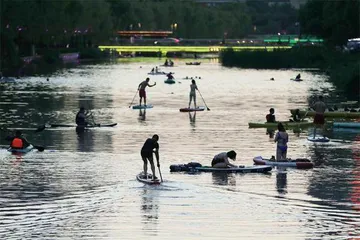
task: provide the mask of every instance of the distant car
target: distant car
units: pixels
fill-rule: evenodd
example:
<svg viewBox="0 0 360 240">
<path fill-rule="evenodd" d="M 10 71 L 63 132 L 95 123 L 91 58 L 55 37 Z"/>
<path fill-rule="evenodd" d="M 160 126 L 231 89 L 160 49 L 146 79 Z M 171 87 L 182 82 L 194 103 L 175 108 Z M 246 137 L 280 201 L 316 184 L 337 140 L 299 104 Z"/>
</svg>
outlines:
<svg viewBox="0 0 360 240">
<path fill-rule="evenodd" d="M 163 38 L 165 39 L 161 39 L 154 41 L 155 46 L 156 45 L 177 45 L 180 41 L 179 39 L 175 38 Z"/>
</svg>

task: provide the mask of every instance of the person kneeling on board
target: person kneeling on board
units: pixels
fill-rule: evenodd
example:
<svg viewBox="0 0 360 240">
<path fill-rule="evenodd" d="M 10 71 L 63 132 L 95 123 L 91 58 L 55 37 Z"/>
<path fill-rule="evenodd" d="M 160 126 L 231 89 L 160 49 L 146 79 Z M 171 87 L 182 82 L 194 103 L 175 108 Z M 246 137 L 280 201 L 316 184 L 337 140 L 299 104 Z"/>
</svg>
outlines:
<svg viewBox="0 0 360 240">
<path fill-rule="evenodd" d="M 229 160 L 229 158 L 233 160 L 234 162 L 236 159 L 236 155 L 237 155 L 235 151 L 232 150 L 228 152 L 223 152 L 216 155 L 214 157 L 211 163 L 211 166 L 214 168 L 236 168 L 239 166 L 230 163 Z"/>
<path fill-rule="evenodd" d="M 22 149 L 26 148 L 31 144 L 22 136 L 22 132 L 18 130 L 17 130 L 14 137 L 9 136 L 5 139 L 9 141 L 10 141 L 10 147 L 14 149 Z"/>
<path fill-rule="evenodd" d="M 150 163 L 152 172 L 153 180 L 156 180 L 157 178 L 155 172 L 155 167 L 153 158 L 153 154 L 154 152 L 156 157 L 157 163 L 157 167 L 160 168 L 159 157 L 159 145 L 158 143 L 159 137 L 156 133 L 152 138 L 148 138 L 145 142 L 141 150 L 141 156 L 144 164 L 143 167 L 144 175 L 145 179 L 148 175 L 147 174 L 147 162 L 149 161 Z"/>
</svg>

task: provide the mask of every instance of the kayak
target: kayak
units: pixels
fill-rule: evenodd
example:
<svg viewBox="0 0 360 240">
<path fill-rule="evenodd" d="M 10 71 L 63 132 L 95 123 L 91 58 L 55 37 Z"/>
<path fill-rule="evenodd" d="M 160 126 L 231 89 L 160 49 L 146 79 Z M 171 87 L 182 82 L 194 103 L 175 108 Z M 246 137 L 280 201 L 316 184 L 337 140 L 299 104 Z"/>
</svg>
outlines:
<svg viewBox="0 0 360 240">
<path fill-rule="evenodd" d="M 170 166 L 170 171 L 173 172 L 214 172 L 235 173 L 264 173 L 272 170 L 272 166 L 242 166 L 234 168 L 214 168 L 210 166 L 203 166 L 199 163 L 195 162 L 191 162 L 187 164 L 175 164 Z"/>
<path fill-rule="evenodd" d="M 286 129 L 291 128 L 309 127 L 313 126 L 313 123 L 311 122 L 304 121 L 300 122 L 296 122 L 284 121 L 285 122 L 281 122 Z M 249 128 L 277 128 L 279 122 L 271 123 L 266 122 L 262 123 L 248 122 Z"/>
<path fill-rule="evenodd" d="M 253 159 L 254 163 L 254 164 L 259 165 L 279 166 L 282 167 L 294 167 L 300 169 L 307 169 L 312 168 L 314 167 L 314 163 L 311 162 L 307 159 L 297 159 L 293 160 L 289 159 L 288 161 L 276 161 L 268 159 L 265 159 L 260 156 L 258 156 Z"/>
<path fill-rule="evenodd" d="M 360 122 L 333 122 L 333 127 L 338 128 L 360 128 Z"/>
<path fill-rule="evenodd" d="M 308 139 L 308 140 L 312 142 L 329 142 L 330 140 L 329 138 L 322 136 L 318 136 L 312 137 L 314 136 L 310 136 L 306 138 Z"/>
<path fill-rule="evenodd" d="M 169 84 L 174 84 L 175 82 L 176 81 L 172 79 L 168 79 L 163 82 Z"/>
<path fill-rule="evenodd" d="M 9 147 L 7 150 L 8 151 L 14 153 L 27 153 L 33 150 L 34 148 L 34 146 L 30 144 L 28 147 L 20 149 L 17 149 Z"/>
<path fill-rule="evenodd" d="M 153 180 L 152 178 L 152 174 L 150 174 L 144 175 L 143 173 L 139 173 L 136 177 L 136 179 L 140 182 L 151 185 L 157 185 L 161 183 L 159 179 Z"/>
<path fill-rule="evenodd" d="M 149 72 L 148 75 L 166 75 L 169 73 L 161 72 Z"/>
<path fill-rule="evenodd" d="M 153 105 L 149 104 L 147 105 L 136 105 L 131 108 L 133 109 L 146 109 L 153 108 Z"/>
<path fill-rule="evenodd" d="M 186 65 L 199 65 L 202 63 L 200 62 L 186 62 Z"/>
<path fill-rule="evenodd" d="M 325 117 L 340 118 L 360 118 L 360 112 L 351 112 L 339 111 L 335 112 L 336 111 L 332 112 L 325 112 L 324 115 Z M 306 113 L 306 116 L 311 116 L 311 117 L 315 116 L 315 111 L 300 110 L 299 112 L 301 117 L 305 115 Z M 290 111 L 292 115 L 294 115 L 296 110 L 297 109 L 291 109 Z"/>
<path fill-rule="evenodd" d="M 182 112 L 189 112 L 200 111 L 204 111 L 205 109 L 205 107 L 200 106 L 202 107 L 190 108 L 180 108 L 179 111 Z"/>
<path fill-rule="evenodd" d="M 45 126 L 47 127 L 45 128 L 50 128 L 67 127 L 82 127 L 84 126 L 79 126 L 71 124 L 50 124 Z M 101 124 L 89 125 L 83 127 L 88 128 L 105 127 L 113 127 L 117 125 L 117 123 L 113 123 L 109 124 Z"/>
<path fill-rule="evenodd" d="M 302 79 L 298 79 L 294 78 L 296 79 L 292 78 L 290 80 L 294 81 L 298 81 L 299 82 L 304 80 Z"/>
</svg>

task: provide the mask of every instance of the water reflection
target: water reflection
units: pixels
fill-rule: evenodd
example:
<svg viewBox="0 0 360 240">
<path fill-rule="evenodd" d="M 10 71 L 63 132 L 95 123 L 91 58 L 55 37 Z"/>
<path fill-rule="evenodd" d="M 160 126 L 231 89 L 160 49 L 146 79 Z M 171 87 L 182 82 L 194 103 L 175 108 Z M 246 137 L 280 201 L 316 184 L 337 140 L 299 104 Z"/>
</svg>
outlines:
<svg viewBox="0 0 360 240">
<path fill-rule="evenodd" d="M 141 215 L 143 219 L 142 224 L 143 222 L 143 230 L 144 230 L 148 233 L 152 233 L 156 235 L 159 222 L 159 208 L 158 189 L 153 189 L 151 185 L 149 190 L 149 188 L 146 188 L 150 186 L 144 186 L 144 188 L 141 194 L 141 209 L 142 213 Z"/>
<path fill-rule="evenodd" d="M 352 155 L 355 162 L 354 163 L 354 167 L 352 171 L 353 180 L 350 183 L 352 187 L 350 195 L 350 200 L 353 204 L 353 209 L 359 212 L 360 212 L 360 149 L 359 145 L 360 139 L 360 134 L 355 137 L 356 142 L 352 145 Z"/>
<path fill-rule="evenodd" d="M 146 109 L 140 109 L 139 112 L 139 118 L 137 118 L 141 121 L 145 121 L 146 119 Z"/>
<path fill-rule="evenodd" d="M 76 131 L 78 143 L 78 148 L 76 149 L 80 152 L 92 152 L 94 147 L 94 135 L 93 131 L 83 128 L 78 128 L 77 126 Z"/>
<path fill-rule="evenodd" d="M 287 173 L 286 168 L 281 167 L 277 167 L 276 180 L 276 188 L 278 192 L 278 193 L 282 194 L 286 194 L 287 192 Z"/>
<path fill-rule="evenodd" d="M 196 111 L 194 111 L 193 116 L 191 112 L 187 113 L 189 114 L 190 125 L 193 127 L 195 127 L 196 117 Z"/>
<path fill-rule="evenodd" d="M 212 176 L 213 184 L 218 185 L 227 185 L 236 186 L 236 181 L 235 174 L 231 173 L 219 172 L 212 172 Z"/>
</svg>

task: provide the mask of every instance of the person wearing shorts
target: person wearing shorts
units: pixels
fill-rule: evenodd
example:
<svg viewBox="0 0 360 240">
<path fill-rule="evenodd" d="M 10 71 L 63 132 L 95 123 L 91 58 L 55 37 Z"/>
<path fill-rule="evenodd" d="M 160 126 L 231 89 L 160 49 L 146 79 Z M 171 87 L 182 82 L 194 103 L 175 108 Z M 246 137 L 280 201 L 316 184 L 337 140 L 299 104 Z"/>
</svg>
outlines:
<svg viewBox="0 0 360 240">
<path fill-rule="evenodd" d="M 196 108 L 196 90 L 198 90 L 195 80 L 192 80 L 192 84 L 190 86 L 189 102 L 189 109 L 192 101 L 193 100 L 194 102 L 194 108 Z"/>
<path fill-rule="evenodd" d="M 146 107 L 146 93 L 145 89 L 148 85 L 148 87 L 152 87 L 156 85 L 156 82 L 152 85 L 149 84 L 150 79 L 148 78 L 146 78 L 146 80 L 140 83 L 138 87 L 140 100 L 140 105 L 141 107 L 142 99 L 143 97 L 144 99 L 144 104 Z"/>
<path fill-rule="evenodd" d="M 160 167 L 159 158 L 159 145 L 158 143 L 159 137 L 156 133 L 152 138 L 148 138 L 145 142 L 141 150 L 141 156 L 144 164 L 143 166 L 144 176 L 147 176 L 147 164 L 149 160 L 151 167 L 151 168 L 153 175 L 153 180 L 157 179 L 155 172 L 155 167 L 153 158 L 153 154 L 154 152 L 156 157 L 157 163 L 157 167 Z"/>
<path fill-rule="evenodd" d="M 320 96 L 318 98 L 318 101 L 313 104 L 312 108 L 314 109 L 315 113 L 314 120 L 313 122 L 315 126 L 314 127 L 314 131 L 313 135 L 314 139 L 316 135 L 316 130 L 318 127 L 322 129 L 325 123 L 325 119 L 324 114 L 326 109 L 326 105 L 323 100 L 323 98 L 324 97 Z"/>
</svg>

